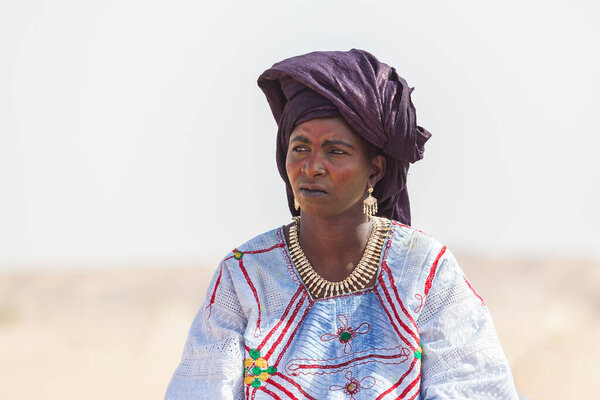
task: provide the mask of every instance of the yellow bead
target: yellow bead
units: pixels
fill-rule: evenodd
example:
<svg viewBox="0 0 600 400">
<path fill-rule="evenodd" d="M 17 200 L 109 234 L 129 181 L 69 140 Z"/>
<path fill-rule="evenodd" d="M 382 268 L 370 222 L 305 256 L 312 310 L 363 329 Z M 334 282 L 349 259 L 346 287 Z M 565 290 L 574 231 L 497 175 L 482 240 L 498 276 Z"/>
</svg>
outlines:
<svg viewBox="0 0 600 400">
<path fill-rule="evenodd" d="M 249 367 L 254 361 L 254 360 L 250 358 L 246 358 L 244 362 L 245 367 Z"/>
<path fill-rule="evenodd" d="M 260 380 L 265 381 L 270 378 L 269 377 L 270 375 L 266 372 L 262 372 L 258 377 Z"/>
<path fill-rule="evenodd" d="M 252 376 L 246 376 L 244 380 L 244 383 L 248 385 L 252 384 L 252 382 L 253 382 L 255 378 Z"/>
<path fill-rule="evenodd" d="M 264 358 L 260 357 L 255 360 L 255 365 L 261 368 L 267 368 L 267 362 Z"/>
</svg>

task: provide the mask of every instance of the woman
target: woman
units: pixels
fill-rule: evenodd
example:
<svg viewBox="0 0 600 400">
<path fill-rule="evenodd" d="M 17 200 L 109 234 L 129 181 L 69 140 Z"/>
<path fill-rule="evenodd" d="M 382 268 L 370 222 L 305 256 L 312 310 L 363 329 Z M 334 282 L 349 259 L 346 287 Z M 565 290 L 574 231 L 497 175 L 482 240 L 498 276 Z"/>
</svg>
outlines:
<svg viewBox="0 0 600 400">
<path fill-rule="evenodd" d="M 501 349 L 487 308 L 468 282 L 450 251 L 436 240 L 410 226 L 410 211 L 405 180 L 409 164 L 421 159 L 430 133 L 417 125 L 408 85 L 393 69 L 363 50 L 344 52 L 316 52 L 284 60 L 263 73 L 258 80 L 278 124 L 277 165 L 286 184 L 290 210 L 295 217 L 291 224 L 259 235 L 227 255 L 216 272 L 204 303 L 192 324 L 182 360 L 167 390 L 166 399 L 396 399 L 444 399 L 517 398 L 507 361 Z"/>
</svg>

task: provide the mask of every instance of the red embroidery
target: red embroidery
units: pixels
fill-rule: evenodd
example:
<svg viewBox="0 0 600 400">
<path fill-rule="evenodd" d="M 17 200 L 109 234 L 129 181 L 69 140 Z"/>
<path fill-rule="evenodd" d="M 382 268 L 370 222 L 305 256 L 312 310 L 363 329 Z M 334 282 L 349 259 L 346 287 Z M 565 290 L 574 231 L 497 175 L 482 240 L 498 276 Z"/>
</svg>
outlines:
<svg viewBox="0 0 600 400">
<path fill-rule="evenodd" d="M 353 377 L 353 372 L 349 371 L 344 375 L 347 381 L 344 386 L 333 385 L 328 389 L 331 391 L 337 391 L 342 390 L 346 395 L 350 396 L 350 400 L 354 400 L 354 395 L 362 389 L 369 389 L 374 386 L 376 382 L 374 378 L 370 376 L 365 377 L 359 381 L 359 380 Z"/>
<path fill-rule="evenodd" d="M 417 231 L 421 233 L 426 235 L 427 236 L 432 237 L 429 234 L 418 229 L 412 227 L 408 225 L 402 224 L 400 222 L 394 221 L 393 220 L 392 224 L 398 226 L 408 228 L 412 230 Z"/>
<path fill-rule="evenodd" d="M 292 399 L 299 400 L 292 393 L 280 384 L 271 379 L 269 382 L 269 383 L 278 389 L 283 392 L 289 397 Z"/>
<path fill-rule="evenodd" d="M 260 336 L 261 332 L 260 324 L 261 322 L 261 308 L 260 303 L 256 289 L 253 284 L 243 264 L 242 258 L 238 259 L 239 266 L 243 273 L 248 284 L 252 291 L 255 298 L 257 304 L 258 314 L 257 325 L 254 333 L 254 337 Z"/>
<path fill-rule="evenodd" d="M 465 282 L 474 294 L 478 297 L 481 302 L 484 307 L 486 305 L 481 297 L 475 290 L 470 283 L 466 277 L 466 276 L 463 275 L 463 278 Z"/>
<path fill-rule="evenodd" d="M 394 279 L 391 270 L 388 265 L 385 261 L 382 264 L 383 268 L 384 267 L 388 274 L 391 285 L 391 287 L 395 295 L 397 301 L 404 313 L 409 319 L 413 325 L 415 331 L 418 331 L 417 325 L 412 317 L 408 312 L 404 306 L 402 301 L 400 299 Z M 418 338 L 415 335 L 411 335 L 417 340 L 418 342 Z"/>
<path fill-rule="evenodd" d="M 388 317 L 392 326 L 398 335 L 410 348 L 414 350 L 414 346 L 412 346 L 408 340 L 402 335 L 399 329 L 394 322 L 394 320 L 388 310 L 385 306 L 383 302 L 383 300 L 379 292 L 377 290 L 376 293 L 379 299 L 383 309 Z"/>
<path fill-rule="evenodd" d="M 309 303 L 296 327 L 289 337 L 287 342 L 278 357 L 275 363 L 275 365 L 279 365 L 279 363 L 281 359 L 289 347 L 291 342 L 307 315 L 311 308 L 313 303 Z"/>
<path fill-rule="evenodd" d="M 417 390 L 415 393 L 409 400 L 413 400 L 419 395 L 420 391 L 421 390 Z M 419 377 L 420 379 L 420 374 Z"/>
<path fill-rule="evenodd" d="M 246 254 L 258 254 L 268 252 L 278 248 L 282 248 L 285 247 L 285 243 L 279 239 L 278 243 L 268 248 L 263 249 L 251 250 L 242 252 L 236 248 L 232 251 L 233 255 L 226 258 L 225 260 L 233 258 L 237 260 L 247 282 L 254 295 L 257 305 L 258 312 L 257 325 L 254 333 L 254 337 L 260 336 L 261 332 L 261 328 L 260 328 L 262 316 L 260 302 L 257 291 L 252 282 L 243 264 L 242 258 Z M 210 315 L 210 310 L 216 294 L 216 286 L 209 304 L 209 317 Z M 217 286 L 221 276 L 221 271 L 217 280 Z"/>
<path fill-rule="evenodd" d="M 417 360 L 416 358 L 415 358 L 409 368 L 404 375 L 402 375 L 398 381 L 388 389 L 379 395 L 376 399 L 376 400 L 380 400 L 381 399 L 385 396 L 390 393 L 394 390 L 401 385 L 402 382 L 405 378 L 412 370 Z M 399 397 L 402 398 L 402 396 Z"/>
<path fill-rule="evenodd" d="M 299 384 L 288 377 L 278 372 L 275 376 L 280 377 L 297 388 L 300 393 L 310 400 L 315 400 L 314 398 L 304 391 L 302 387 Z"/>
<path fill-rule="evenodd" d="M 208 320 L 210 317 L 212 310 L 212 306 L 215 300 L 217 289 L 219 285 L 221 278 L 223 265 L 223 261 L 220 266 L 218 278 L 217 278 L 213 292 L 210 300 L 208 305 L 205 308 L 205 312 L 207 308 L 208 310 L 208 314 L 206 318 Z"/>
<path fill-rule="evenodd" d="M 289 303 L 280 319 L 279 319 L 277 323 L 269 332 L 257 348 L 260 351 L 273 334 L 279 327 L 282 324 L 290 310 L 292 305 L 295 301 L 298 296 L 302 291 L 301 287 L 298 288 L 298 289 L 292 297 Z"/>
<path fill-rule="evenodd" d="M 414 296 L 416 300 L 420 301 L 419 307 L 418 305 L 413 312 L 418 313 L 421 311 L 423 304 L 424 299 L 422 295 L 420 293 L 416 293 Z"/>
<path fill-rule="evenodd" d="M 351 341 L 359 334 L 364 334 L 368 333 L 370 329 L 370 325 L 366 322 L 361 324 L 355 329 L 354 329 L 348 325 L 348 320 L 346 316 L 341 313 L 338 317 L 338 321 L 340 322 L 340 326 L 335 334 L 325 333 L 320 337 L 322 341 L 326 341 L 325 342 L 337 339 L 344 345 L 344 351 L 347 355 L 352 349 Z"/>
<path fill-rule="evenodd" d="M 399 347 L 401 348 L 400 353 L 392 354 L 368 354 L 345 361 L 334 364 L 327 364 L 328 362 L 342 359 L 343 357 L 319 360 L 297 359 L 290 360 L 285 367 L 285 370 L 295 377 L 300 374 L 321 375 L 335 373 L 345 369 L 358 367 L 357 366 L 374 362 L 390 365 L 396 364 L 400 364 L 409 359 L 411 352 L 405 347 L 399 346 L 393 349 L 373 349 L 376 350 L 393 350 Z M 314 364 L 302 364 L 299 362 L 305 362 L 310 361 L 317 362 Z M 313 372 L 309 372 L 305 370 L 313 370 Z"/>
<path fill-rule="evenodd" d="M 383 277 L 380 277 L 380 285 L 388 302 L 391 307 L 395 317 L 399 325 L 418 342 L 419 340 L 415 333 L 408 328 L 402 321 L 398 314 L 395 306 L 387 289 L 384 280 L 383 282 Z M 412 344 L 409 344 L 407 340 L 401 335 L 402 338 L 414 352 L 415 348 Z M 385 308 L 382 302 L 382 306 Z M 387 308 L 386 311 L 387 314 Z"/>
<path fill-rule="evenodd" d="M 261 390 L 265 393 L 278 400 L 281 400 L 281 398 L 274 393 L 267 389 L 263 386 L 261 386 L 260 389 Z"/>
<path fill-rule="evenodd" d="M 429 276 L 428 276 L 425 284 L 424 293 L 426 297 L 432 285 L 432 282 L 436 272 L 439 260 L 446 250 L 446 246 L 443 246 L 432 265 Z"/>
<path fill-rule="evenodd" d="M 250 251 L 245 251 L 244 254 L 256 254 L 268 252 L 273 250 L 277 248 L 281 248 L 285 246 L 284 245 L 283 243 L 278 243 L 266 249 L 261 249 Z"/>
<path fill-rule="evenodd" d="M 405 397 L 408 393 L 417 383 L 420 379 L 420 371 L 419 373 L 415 379 L 409 384 L 401 394 L 399 397 L 401 398 L 401 399 Z M 418 395 L 419 391 L 419 389 L 417 392 Z"/>
<path fill-rule="evenodd" d="M 271 348 L 266 354 L 265 358 L 269 359 L 275 350 L 277 346 L 281 343 L 291 324 L 295 318 L 299 311 L 306 298 L 306 295 L 303 295 L 297 304 L 290 318 L 287 322 L 279 337 L 278 338 Z M 277 365 L 277 363 L 274 364 Z"/>
</svg>

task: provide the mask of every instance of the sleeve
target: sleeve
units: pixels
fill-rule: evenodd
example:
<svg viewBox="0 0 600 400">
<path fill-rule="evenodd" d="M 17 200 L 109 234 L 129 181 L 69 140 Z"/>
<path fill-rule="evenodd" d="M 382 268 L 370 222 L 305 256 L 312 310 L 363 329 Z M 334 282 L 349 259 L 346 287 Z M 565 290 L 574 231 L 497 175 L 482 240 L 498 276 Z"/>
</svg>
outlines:
<svg viewBox="0 0 600 400">
<path fill-rule="evenodd" d="M 170 382 L 164 400 L 197 400 L 201 399 L 224 400 L 243 399 L 243 386 L 244 334 L 247 322 L 232 280 L 231 273 L 224 260 L 214 275 L 208 290 L 205 301 L 194 319 L 188 335 L 181 361 Z"/>
<path fill-rule="evenodd" d="M 419 328 L 422 352 L 422 370 L 421 393 L 423 399 L 518 399 L 508 362 L 502 350 L 489 312 L 483 301 L 470 284 L 451 253 L 447 250 L 441 258 L 422 311 L 417 321 Z"/>
</svg>

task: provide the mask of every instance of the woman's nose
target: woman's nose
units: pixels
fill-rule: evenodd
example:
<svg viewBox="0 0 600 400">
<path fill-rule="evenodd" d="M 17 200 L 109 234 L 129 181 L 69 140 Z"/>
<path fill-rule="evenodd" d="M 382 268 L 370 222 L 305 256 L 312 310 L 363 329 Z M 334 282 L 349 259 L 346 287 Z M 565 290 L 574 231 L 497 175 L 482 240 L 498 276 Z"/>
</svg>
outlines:
<svg viewBox="0 0 600 400">
<path fill-rule="evenodd" d="M 323 175 L 327 172 L 318 154 L 312 153 L 306 160 L 303 166 L 301 171 L 309 176 L 316 176 Z"/>
</svg>

